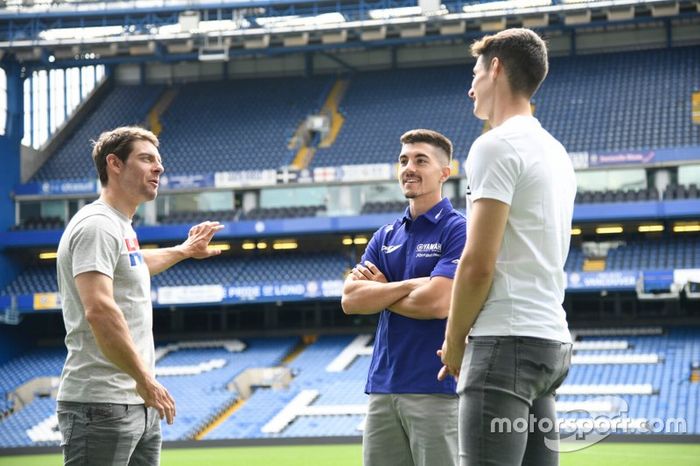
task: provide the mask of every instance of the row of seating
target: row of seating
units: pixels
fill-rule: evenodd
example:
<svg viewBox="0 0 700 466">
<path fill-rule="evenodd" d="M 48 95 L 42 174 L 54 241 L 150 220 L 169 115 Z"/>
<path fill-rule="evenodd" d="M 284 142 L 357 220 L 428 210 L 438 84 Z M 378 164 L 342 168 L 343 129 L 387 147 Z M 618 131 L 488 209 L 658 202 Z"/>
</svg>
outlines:
<svg viewBox="0 0 700 466">
<path fill-rule="evenodd" d="M 234 209 L 229 209 L 225 210 L 191 211 L 174 211 L 167 215 L 162 215 L 157 218 L 159 224 L 194 224 L 209 220 L 214 220 L 222 222 L 233 221 L 237 220 L 239 216 L 239 212 Z"/>
<path fill-rule="evenodd" d="M 223 255 L 204 261 L 187 261 L 152 278 L 153 287 L 216 284 L 254 284 L 264 282 L 283 282 L 325 279 L 330 280 L 340 280 L 355 263 L 357 258 L 349 251 L 333 253 L 306 253 L 275 251 L 271 253 L 240 256 Z M 606 260 L 606 270 L 643 270 L 663 268 L 678 269 L 700 268 L 700 239 L 696 235 L 680 238 L 669 238 L 645 241 L 633 240 L 609 250 Z M 30 265 L 18 275 L 0 294 L 7 295 L 17 295 L 57 291 L 55 264 Z M 587 258 L 581 248 L 575 245 L 570 250 L 565 266 L 567 272 L 582 271 Z"/>
<path fill-rule="evenodd" d="M 166 215 L 158 215 L 157 222 L 162 225 L 183 224 L 194 224 L 208 220 L 215 220 L 223 222 L 242 220 L 259 220 L 293 218 L 311 217 L 322 216 L 326 214 L 326 206 L 322 205 L 315 206 L 296 206 L 265 208 L 254 208 L 246 212 L 234 209 L 194 211 L 174 211 Z M 65 223 L 61 218 L 53 216 L 44 218 L 36 217 L 31 217 L 17 225 L 11 226 L 11 231 L 38 230 L 57 230 L 65 228 Z M 143 224 L 143 218 L 137 215 L 132 219 L 132 225 L 136 227 Z"/>
<path fill-rule="evenodd" d="M 92 151 L 91 141 L 96 140 L 103 131 L 125 125 L 142 125 L 147 119 L 148 113 L 164 90 L 165 86 L 157 85 L 144 85 L 140 86 L 115 86 L 81 123 L 77 130 L 60 146 L 32 177 L 31 181 L 40 182 L 55 180 L 95 179 L 96 175 L 94 166 L 90 155 Z"/>
<path fill-rule="evenodd" d="M 665 269 L 689 269 L 700 268 L 700 238 L 693 236 L 688 237 L 660 239 L 651 241 L 631 240 L 608 250 L 605 260 L 605 270 L 642 270 Z M 581 248 L 577 246 L 572 246 L 566 261 L 565 268 L 566 272 L 578 272 L 584 270 L 584 264 L 587 258 Z"/>
<path fill-rule="evenodd" d="M 534 99 L 536 114 L 544 126 L 572 152 L 622 151 L 693 146 L 700 140 L 700 127 L 692 124 L 690 98 L 694 83 L 695 64 L 700 60 L 700 46 L 656 50 L 552 58 L 548 77 Z M 177 96 L 162 116 L 161 149 L 169 175 L 187 175 L 217 171 L 255 170 L 288 166 L 294 157 L 294 149 L 287 147 L 294 133 L 307 116 L 316 113 L 335 78 L 320 77 L 291 77 L 188 83 L 172 88 Z M 312 167 L 396 161 L 400 134 L 411 128 L 427 127 L 443 132 L 452 139 L 458 158 L 468 153 L 469 145 L 483 132 L 483 123 L 470 115 L 472 105 L 465 92 L 469 85 L 468 65 L 359 72 L 350 77 L 349 87 L 340 105 L 345 121 L 332 147 L 318 149 L 312 161 Z M 144 121 L 148 112 L 165 88 L 161 86 L 119 86 L 115 87 L 68 141 L 42 167 L 31 181 L 95 177 L 89 161 L 89 141 L 106 128 Z"/>
<path fill-rule="evenodd" d="M 580 203 L 584 204 L 591 203 L 629 202 L 659 200 L 659 194 L 656 188 L 653 187 L 649 188 L 624 190 L 620 189 L 616 190 L 594 191 L 577 191 L 575 199 L 575 203 Z"/>
<path fill-rule="evenodd" d="M 163 225 L 174 224 L 192 224 L 214 219 L 223 222 L 241 220 L 258 220 L 325 216 L 327 209 L 325 205 L 317 206 L 296 206 L 265 208 L 256 207 L 246 212 L 234 209 L 222 210 L 190 211 L 174 211 L 167 215 L 160 215 L 157 219 L 158 223 Z M 576 193 L 575 203 L 594 203 L 633 202 L 659 200 L 659 192 L 655 187 L 645 189 L 629 190 L 582 191 Z M 60 217 L 53 216 L 49 217 L 30 217 L 19 224 L 11 227 L 10 231 L 37 230 L 53 230 L 65 228 L 65 223 Z M 404 211 L 407 205 L 407 201 L 399 200 L 397 201 L 370 201 L 363 204 L 359 214 L 368 214 Z M 683 185 L 670 185 L 664 190 L 663 199 L 667 200 L 688 199 L 695 199 L 700 198 L 700 194 L 696 184 L 692 183 L 687 186 Z M 463 195 L 452 200 L 453 206 L 459 210 L 464 210 L 466 201 Z M 139 216 L 135 216 L 132 225 L 139 226 L 143 224 L 143 219 Z"/>
<path fill-rule="evenodd" d="M 285 366 L 294 376 L 287 388 L 253 387 L 252 395 L 243 402 L 237 410 L 206 435 L 204 439 L 243 439 L 269 437 L 315 437 L 360 435 L 367 399 L 364 393 L 364 384 L 370 361 L 371 338 L 351 336 L 321 336 L 285 364 L 285 359 L 301 342 L 295 338 L 248 339 L 240 346 L 226 348 L 213 345 L 174 348 L 157 362 L 158 369 L 201 365 L 214 360 L 225 362 L 199 374 L 160 376 L 160 380 L 178 400 L 178 423 L 163 426 L 164 440 L 188 440 L 243 396 L 230 383 L 246 369 Z M 575 358 L 606 357 L 608 364 L 574 363 L 557 399 L 560 418 L 572 420 L 586 418 L 586 413 L 569 412 L 577 407 L 610 406 L 621 403 L 628 406 L 627 417 L 631 419 L 684 419 L 687 434 L 700 434 L 700 384 L 691 382 L 691 367 L 700 365 L 700 328 L 684 327 L 646 334 L 620 331 L 618 336 L 612 327 L 599 336 L 584 332 L 578 336 Z M 0 420 L 0 448 L 36 445 L 57 445 L 59 440 L 55 436 L 55 401 L 49 398 L 37 398 L 28 405 Z M 42 349 L 14 359 L 0 367 L 12 382 L 2 381 L 5 394 L 33 377 L 58 374 L 63 361 L 56 357 L 60 349 Z M 314 409 L 302 409 L 278 426 L 277 434 L 265 427 L 302 394 L 315 393 L 301 404 Z M 341 367 L 331 370 L 335 360 L 351 347 L 356 353 Z M 636 356 L 640 360 L 635 363 L 614 362 L 616 358 L 625 362 Z M 615 396 L 604 403 L 598 397 L 606 394 Z M 657 355 L 655 360 L 641 360 L 642 355 Z M 15 376 L 21 369 L 29 369 L 23 376 Z M 607 345 L 612 340 L 625 345 Z M 317 417 L 313 412 L 326 414 Z"/>
<path fill-rule="evenodd" d="M 245 212 L 241 215 L 241 220 L 275 219 L 291 218 L 312 217 L 325 215 L 327 210 L 325 205 L 319 205 L 317 206 L 305 206 L 283 207 L 259 208 L 254 208 L 249 211 Z"/>
</svg>

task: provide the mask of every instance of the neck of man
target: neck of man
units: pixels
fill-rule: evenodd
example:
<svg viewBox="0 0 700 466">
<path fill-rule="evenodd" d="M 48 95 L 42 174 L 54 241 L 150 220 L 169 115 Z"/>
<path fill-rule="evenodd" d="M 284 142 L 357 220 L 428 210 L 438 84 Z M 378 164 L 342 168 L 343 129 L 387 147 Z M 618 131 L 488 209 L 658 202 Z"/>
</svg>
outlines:
<svg viewBox="0 0 700 466">
<path fill-rule="evenodd" d="M 494 128 L 499 126 L 510 118 L 516 116 L 533 116 L 529 99 L 519 95 L 515 95 L 509 92 L 504 92 L 497 96 L 497 98 L 494 103 L 492 114 L 490 115 L 488 120 L 491 127 Z"/>
<path fill-rule="evenodd" d="M 139 205 L 135 204 L 128 199 L 128 196 L 118 193 L 108 185 L 109 186 L 103 186 L 99 199 L 126 216 L 130 219 L 132 219 Z"/>
<path fill-rule="evenodd" d="M 433 207 L 442 200 L 441 192 L 436 192 L 438 193 L 428 195 L 424 195 L 409 199 L 409 208 L 411 216 L 413 220 L 429 211 Z"/>
</svg>

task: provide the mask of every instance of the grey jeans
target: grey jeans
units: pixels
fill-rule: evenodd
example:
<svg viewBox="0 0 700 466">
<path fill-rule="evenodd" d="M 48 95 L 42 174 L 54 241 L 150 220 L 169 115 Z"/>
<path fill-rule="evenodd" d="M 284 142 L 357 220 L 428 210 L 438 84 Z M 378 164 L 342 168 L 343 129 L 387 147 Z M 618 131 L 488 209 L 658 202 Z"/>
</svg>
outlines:
<svg viewBox="0 0 700 466">
<path fill-rule="evenodd" d="M 548 466 L 558 465 L 558 432 L 555 405 L 555 391 L 565 379 L 570 365 L 572 349 L 571 343 L 528 337 L 512 336 L 488 337 L 470 337 L 463 360 L 457 390 L 460 398 L 459 407 L 459 454 L 461 466 L 497 466 L 525 465 Z"/>
<path fill-rule="evenodd" d="M 454 395 L 428 394 L 370 394 L 367 418 L 363 435 L 363 466 L 455 466 L 457 462 L 457 436 L 458 398 Z"/>
<path fill-rule="evenodd" d="M 160 419 L 156 410 L 140 405 L 64 402 L 59 401 L 57 407 L 59 426 L 62 436 L 62 445 L 64 456 L 64 465 L 69 466 L 87 465 L 104 466 L 149 466 L 158 465 L 160 461 L 161 437 Z"/>
</svg>

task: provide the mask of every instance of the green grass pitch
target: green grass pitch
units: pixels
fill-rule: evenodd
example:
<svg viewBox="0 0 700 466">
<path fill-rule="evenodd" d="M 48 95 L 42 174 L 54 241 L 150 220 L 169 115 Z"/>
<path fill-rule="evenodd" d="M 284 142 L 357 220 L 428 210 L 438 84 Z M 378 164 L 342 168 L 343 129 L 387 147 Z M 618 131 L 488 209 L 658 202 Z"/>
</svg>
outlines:
<svg viewBox="0 0 700 466">
<path fill-rule="evenodd" d="M 263 466 L 273 465 L 282 466 L 361 466 L 361 445 L 351 445 L 296 446 L 213 448 L 177 449 L 164 449 L 162 456 L 161 466 L 188 466 L 195 465 L 218 466 L 230 465 Z M 603 443 L 580 451 L 560 454 L 560 466 L 655 466 L 665 464 L 676 466 L 700 466 L 700 444 L 648 443 Z M 0 466 L 60 466 L 62 462 L 61 455 L 53 455 L 0 457 Z"/>
</svg>

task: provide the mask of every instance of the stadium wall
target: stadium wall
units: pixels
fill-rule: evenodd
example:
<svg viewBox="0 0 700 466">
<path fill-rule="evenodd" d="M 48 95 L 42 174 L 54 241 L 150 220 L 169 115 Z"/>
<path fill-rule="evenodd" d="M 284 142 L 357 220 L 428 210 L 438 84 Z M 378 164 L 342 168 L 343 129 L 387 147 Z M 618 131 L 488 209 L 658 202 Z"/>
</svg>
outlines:
<svg viewBox="0 0 700 466">
<path fill-rule="evenodd" d="M 20 143 L 24 130 L 24 121 L 23 117 L 24 107 L 22 68 L 18 62 L 7 60 L 2 64 L 7 77 L 7 114 L 6 125 L 3 133 L 0 137 L 0 154 L 2 158 L 2 170 L 0 170 L 0 186 L 14 187 L 20 180 Z M 0 231 L 7 231 L 15 223 L 15 203 L 9 192 L 0 197 Z M 19 271 L 17 264 L 2 251 L 0 251 L 0 288 L 6 286 L 16 276 Z"/>
</svg>

